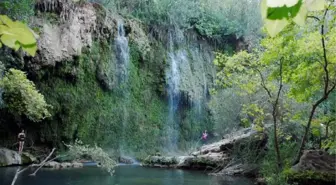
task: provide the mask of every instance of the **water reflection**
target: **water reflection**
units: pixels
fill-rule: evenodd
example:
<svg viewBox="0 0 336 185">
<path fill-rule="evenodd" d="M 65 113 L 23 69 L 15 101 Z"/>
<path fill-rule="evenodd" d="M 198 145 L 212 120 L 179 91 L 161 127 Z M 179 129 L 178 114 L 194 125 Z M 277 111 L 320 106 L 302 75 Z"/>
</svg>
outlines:
<svg viewBox="0 0 336 185">
<path fill-rule="evenodd" d="M 227 177 L 219 177 L 209 176 L 200 172 L 191 171 L 175 170 L 161 169 L 145 168 L 138 166 L 123 166 L 119 166 L 116 170 L 115 176 L 110 176 L 99 169 L 95 168 L 74 169 L 64 170 L 52 170 L 44 169 L 38 172 L 36 177 L 27 176 L 30 172 L 28 171 L 18 178 L 16 185 L 251 185 L 254 183 L 247 178 Z M 0 168 L 0 185 L 9 185 L 11 182 L 17 168 Z"/>
</svg>

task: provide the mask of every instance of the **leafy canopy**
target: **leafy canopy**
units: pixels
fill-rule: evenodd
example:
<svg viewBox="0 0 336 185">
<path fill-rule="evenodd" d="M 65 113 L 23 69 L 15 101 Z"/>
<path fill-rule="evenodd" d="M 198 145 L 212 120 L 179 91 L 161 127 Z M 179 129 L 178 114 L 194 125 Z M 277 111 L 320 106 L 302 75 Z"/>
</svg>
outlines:
<svg viewBox="0 0 336 185">
<path fill-rule="evenodd" d="M 20 47 L 31 56 L 35 56 L 35 55 L 37 48 L 36 40 L 33 32 L 23 23 L 19 21 L 12 21 L 8 16 L 4 15 L 0 15 L 0 47 L 2 47 L 2 43 L 3 44 L 15 50 L 16 51 L 20 49 Z"/>
<path fill-rule="evenodd" d="M 46 102 L 43 95 L 38 92 L 35 87 L 34 83 L 27 79 L 27 77 L 25 73 L 19 70 L 13 69 L 9 69 L 9 71 L 5 74 L 4 78 L 0 80 L 0 87 L 4 89 L 3 98 L 6 107 L 12 114 L 17 115 L 25 115 L 31 120 L 36 122 L 51 116 L 48 110 L 49 106 Z"/>
</svg>

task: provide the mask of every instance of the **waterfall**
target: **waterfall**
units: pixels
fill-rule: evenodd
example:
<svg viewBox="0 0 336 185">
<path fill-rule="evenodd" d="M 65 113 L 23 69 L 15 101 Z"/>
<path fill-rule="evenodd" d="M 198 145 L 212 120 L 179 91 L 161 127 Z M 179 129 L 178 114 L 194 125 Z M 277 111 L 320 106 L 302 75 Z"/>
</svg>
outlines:
<svg viewBox="0 0 336 185">
<path fill-rule="evenodd" d="M 129 58 L 129 50 L 128 41 L 125 34 L 124 25 L 122 21 L 118 21 L 118 34 L 116 40 L 116 44 L 117 62 L 118 72 L 117 76 L 119 85 L 121 84 L 123 85 L 127 85 L 128 78 Z"/>
<path fill-rule="evenodd" d="M 168 103 L 169 109 L 167 121 L 165 127 L 166 135 L 167 139 L 165 149 L 169 151 L 175 151 L 177 150 L 177 146 L 179 131 L 179 126 L 177 117 L 176 112 L 178 109 L 179 104 L 180 100 L 180 91 L 179 87 L 180 81 L 180 68 L 179 63 L 180 65 L 181 60 L 186 60 L 186 58 L 185 54 L 181 52 L 175 53 L 174 49 L 174 45 L 171 33 L 169 36 L 169 51 L 168 55 L 170 64 L 170 67 L 166 74 L 166 76 L 168 84 L 167 90 L 168 96 Z"/>
<path fill-rule="evenodd" d="M 123 21 L 118 21 L 118 34 L 116 39 L 115 40 L 116 55 L 117 61 L 117 80 L 119 87 L 121 95 L 122 103 L 122 134 L 121 132 L 122 138 L 120 144 L 120 150 L 123 155 L 126 149 L 126 138 L 125 140 L 126 134 L 127 124 L 129 120 L 129 109 L 128 111 L 129 99 L 130 93 L 128 80 L 129 76 L 129 47 L 127 38 L 125 33 Z"/>
</svg>

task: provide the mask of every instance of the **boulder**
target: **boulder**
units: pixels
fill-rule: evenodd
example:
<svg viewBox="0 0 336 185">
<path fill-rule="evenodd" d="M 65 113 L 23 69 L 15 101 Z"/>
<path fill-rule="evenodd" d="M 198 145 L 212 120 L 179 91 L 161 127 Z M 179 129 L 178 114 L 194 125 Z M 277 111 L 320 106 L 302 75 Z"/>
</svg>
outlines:
<svg viewBox="0 0 336 185">
<path fill-rule="evenodd" d="M 313 184 L 318 185 L 335 185 L 336 157 L 335 155 L 332 155 L 327 152 L 319 150 L 305 150 L 302 155 L 298 164 L 297 164 L 287 171 L 286 172 L 290 183 L 293 183 L 301 185 L 309 185 Z"/>
<path fill-rule="evenodd" d="M 171 157 L 163 156 L 151 156 L 147 158 L 144 162 L 144 166 L 154 167 L 167 168 L 175 168 L 188 169 L 209 170 L 215 169 L 217 167 L 227 162 L 228 158 L 227 155 L 219 153 L 208 153 L 210 154 L 206 154 L 197 156 L 179 156 L 175 157 L 169 156 Z"/>
<path fill-rule="evenodd" d="M 15 151 L 4 148 L 0 148 L 0 164 L 1 168 L 3 166 L 20 165 L 21 163 L 21 158 L 19 154 Z"/>
<path fill-rule="evenodd" d="M 49 168 L 53 168 L 57 169 L 61 167 L 60 163 L 53 161 L 49 161 L 51 162 L 47 162 L 44 166 L 44 167 Z"/>
<path fill-rule="evenodd" d="M 146 158 L 143 165 L 145 166 L 156 167 L 176 167 L 177 163 L 178 165 L 178 161 L 175 157 L 169 156 L 150 156 Z"/>
<path fill-rule="evenodd" d="M 71 164 L 73 168 L 82 168 L 83 167 L 83 163 L 75 162 L 74 162 Z"/>
<path fill-rule="evenodd" d="M 63 168 L 68 168 L 72 167 L 72 164 L 67 162 L 63 162 L 65 163 L 60 163 L 60 167 Z"/>
<path fill-rule="evenodd" d="M 202 146 L 199 150 L 195 152 L 190 155 L 184 156 L 150 156 L 144 160 L 144 166 L 155 167 L 184 168 L 182 169 L 212 170 L 220 170 L 224 168 L 232 159 L 232 154 L 236 147 L 242 150 L 242 148 L 247 148 L 255 150 L 259 150 L 265 146 L 267 142 L 267 136 L 265 133 L 256 131 L 249 128 L 240 130 L 228 136 L 217 142 L 210 144 Z M 221 171 L 221 174 L 236 175 L 240 174 L 243 175 L 254 176 L 257 172 L 258 167 L 255 165 L 242 164 L 237 166 L 233 166 L 225 171 Z"/>
<path fill-rule="evenodd" d="M 244 145 L 249 146 L 247 145 L 254 146 L 260 148 L 264 146 L 267 142 L 267 136 L 265 133 L 256 131 L 252 129 L 248 128 L 249 129 L 243 129 L 234 133 L 230 136 L 228 136 L 217 142 L 207 145 L 202 146 L 199 151 L 192 153 L 192 155 L 197 155 L 211 153 L 217 153 L 222 152 L 229 153 L 236 146 L 240 145 Z"/>
<path fill-rule="evenodd" d="M 37 158 L 32 155 L 32 154 L 25 152 L 24 151 L 21 155 L 21 158 L 22 164 L 26 165 L 27 164 L 31 164 L 35 162 L 37 162 Z"/>
<path fill-rule="evenodd" d="M 193 169 L 204 170 L 211 170 L 215 169 L 220 166 L 224 165 L 229 161 L 229 157 L 225 154 L 221 153 L 209 153 L 204 155 L 194 156 L 184 157 L 184 160 L 180 162 L 177 166 L 179 168 Z"/>
<path fill-rule="evenodd" d="M 335 155 L 331 155 L 327 152 L 319 150 L 306 150 L 301 157 L 299 163 L 291 168 L 295 171 L 312 171 L 326 173 L 335 173 L 336 169 L 336 157 Z"/>
<path fill-rule="evenodd" d="M 135 164 L 136 162 L 133 158 L 125 156 L 120 156 L 118 160 L 119 160 L 120 163 L 129 164 Z"/>
<path fill-rule="evenodd" d="M 235 176 L 240 175 L 250 177 L 256 177 L 258 173 L 259 167 L 257 164 L 247 164 L 237 163 L 239 164 L 232 165 L 221 170 L 220 172 L 211 175 L 233 175 Z"/>
</svg>

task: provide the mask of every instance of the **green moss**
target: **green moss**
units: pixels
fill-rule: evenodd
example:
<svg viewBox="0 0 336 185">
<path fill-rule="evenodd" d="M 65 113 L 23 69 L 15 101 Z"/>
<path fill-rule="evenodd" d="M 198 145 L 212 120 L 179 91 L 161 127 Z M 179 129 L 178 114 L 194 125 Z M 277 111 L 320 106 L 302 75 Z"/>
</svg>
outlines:
<svg viewBox="0 0 336 185">
<path fill-rule="evenodd" d="M 324 185 L 331 184 L 335 184 L 335 174 L 333 173 L 322 172 L 310 171 L 297 172 L 291 169 L 288 169 L 283 172 L 287 177 L 289 182 L 301 184 L 319 184 Z"/>
<path fill-rule="evenodd" d="M 148 153 L 153 152 L 160 149 L 160 135 L 167 116 L 167 105 L 155 92 L 155 84 L 157 80 L 151 71 L 144 66 L 142 66 L 138 51 L 131 47 L 131 59 L 129 75 L 129 96 L 127 102 L 124 98 L 124 88 L 114 88 L 111 92 L 102 87 L 97 74 L 103 65 L 114 65 L 115 60 L 111 60 L 112 52 L 106 41 L 100 43 L 95 43 L 90 50 L 84 50 L 83 55 L 73 61 L 65 62 L 58 66 L 57 70 L 51 69 L 42 73 L 40 79 L 37 84 L 41 92 L 45 95 L 47 102 L 53 105 L 54 109 L 52 110 L 53 118 L 45 121 L 41 129 L 41 139 L 45 142 L 50 142 L 61 145 L 61 141 L 67 142 L 72 141 L 77 138 L 86 143 L 96 143 L 104 147 L 112 148 L 116 151 L 120 147 L 123 129 L 125 133 L 125 143 L 123 148 L 127 149 L 126 153 L 134 153 L 134 156 L 143 157 Z M 123 106 L 128 112 L 128 116 L 125 128 L 123 128 L 124 111 Z M 75 79 L 66 78 L 75 68 L 76 70 Z"/>
</svg>

